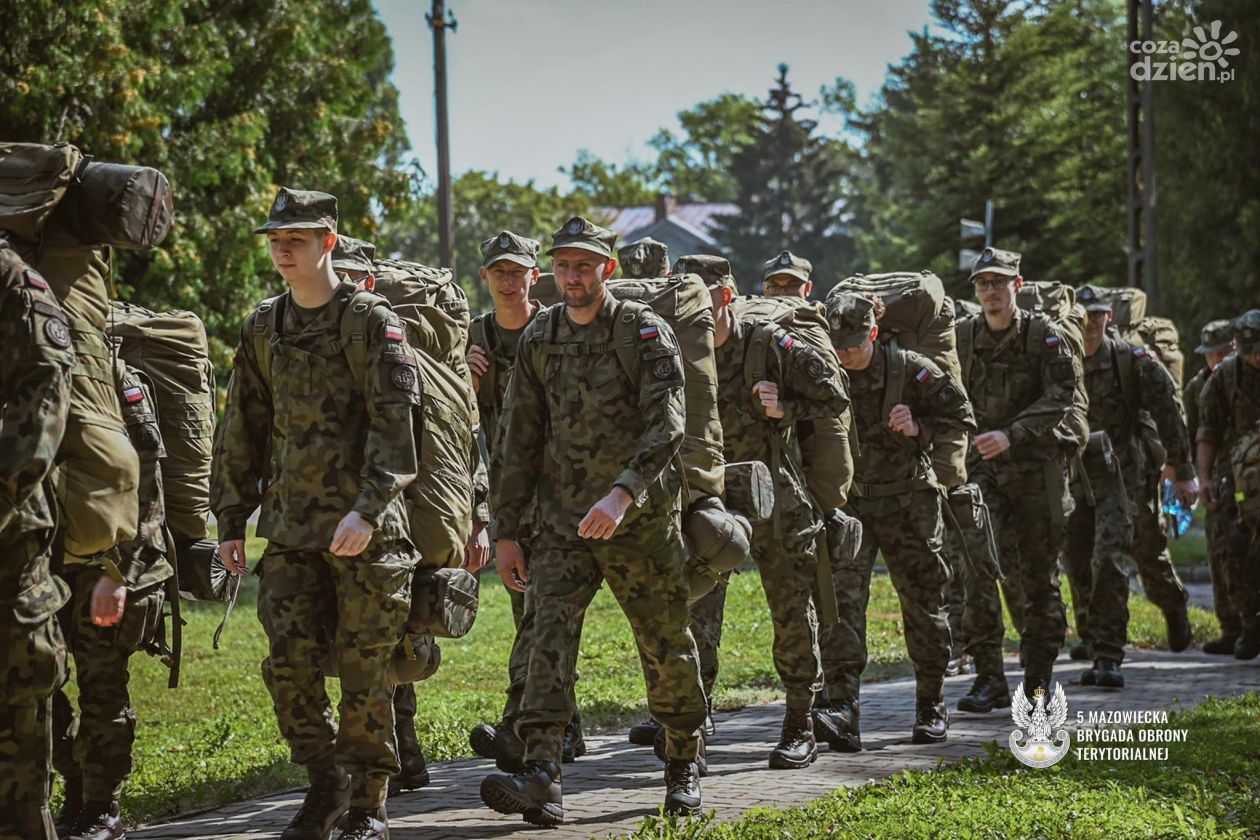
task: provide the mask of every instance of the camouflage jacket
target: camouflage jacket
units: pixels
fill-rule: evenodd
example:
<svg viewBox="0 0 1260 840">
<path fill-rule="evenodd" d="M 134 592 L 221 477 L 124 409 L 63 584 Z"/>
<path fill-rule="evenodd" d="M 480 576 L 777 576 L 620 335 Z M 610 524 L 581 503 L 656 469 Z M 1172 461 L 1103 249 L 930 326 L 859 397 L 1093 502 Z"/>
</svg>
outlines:
<svg viewBox="0 0 1260 840">
<path fill-rule="evenodd" d="M 593 505 L 618 485 L 636 499 L 611 542 L 633 539 L 637 527 L 657 527 L 678 514 L 681 483 L 673 465 L 684 435 L 683 376 L 676 339 L 666 323 L 644 306 L 618 302 L 607 292 L 596 319 L 586 326 L 572 323 L 562 302 L 540 312 L 519 341 L 517 362 L 510 376 L 501 436 L 502 466 L 490 479 L 496 538 L 505 539 L 525 538 L 520 520 L 536 496 L 539 524 L 552 538 L 577 542 L 577 527 Z M 615 318 L 633 318 L 639 371 L 624 370 L 612 343 Z"/>
<path fill-rule="evenodd" d="M 1112 336 L 1106 336 L 1100 348 L 1084 362 L 1085 381 L 1089 400 L 1088 418 L 1091 431 L 1106 431 L 1118 455 L 1125 473 L 1144 474 L 1152 465 L 1146 465 L 1140 429 L 1145 415 L 1154 420 L 1162 446 L 1166 451 L 1166 461 L 1176 468 L 1178 479 L 1185 480 L 1193 477 L 1188 434 L 1174 380 L 1167 370 L 1144 349 Z"/>
<path fill-rule="evenodd" d="M 356 294 L 354 285 L 342 281 L 331 301 L 303 326 L 287 293 L 273 300 L 280 329 L 270 344 L 270 359 L 259 360 L 255 331 L 262 332 L 267 303 L 246 318 L 228 387 L 226 412 L 216 434 L 210 505 L 219 521 L 220 540 L 244 538 L 248 516 L 261 504 L 258 535 L 288 547 L 327 550 L 340 519 L 353 510 L 375 523 L 377 540 L 384 542 L 407 536 L 407 519 L 401 492 L 418 474 L 412 411 L 420 402 L 415 356 L 406 344 L 403 324 L 382 299 L 374 296 L 365 342 L 367 371 L 352 371 L 340 341 L 340 318 Z"/>
<path fill-rule="evenodd" d="M 715 351 L 718 380 L 718 404 L 723 433 L 725 460 L 729 463 L 758 460 L 775 469 L 774 438 L 779 440 L 779 467 L 774 477 L 776 508 L 784 511 L 811 504 L 795 429 L 797 422 L 842 415 L 849 403 L 844 385 L 816 351 L 781 328 L 772 325 L 758 326 L 755 321 L 736 319 L 730 337 Z M 780 420 L 766 417 L 760 398 L 752 393 L 749 354 L 764 345 L 765 358 L 760 366 L 766 377 L 780 387 L 780 400 L 787 414 Z M 752 341 L 755 329 L 774 329 L 774 340 L 758 345 Z"/>
<path fill-rule="evenodd" d="M 1182 401 L 1185 411 L 1188 436 L 1190 443 L 1192 462 L 1194 458 L 1194 452 L 1200 420 L 1202 401 L 1202 393 L 1212 371 L 1206 365 L 1187 381 L 1183 389 Z M 1229 473 L 1229 460 L 1227 451 L 1218 450 L 1213 467 L 1213 476 L 1219 478 Z"/>
<path fill-rule="evenodd" d="M 1260 422 L 1260 371 L 1235 354 L 1224 360 L 1208 378 L 1201 394 L 1199 403 L 1200 415 L 1196 441 L 1217 445 L 1218 456 L 1228 457 L 1229 450 L 1233 447 L 1242 431 Z"/>
<path fill-rule="evenodd" d="M 936 435 L 948 429 L 975 431 L 975 422 L 971 407 L 965 396 L 933 361 L 917 353 L 899 349 L 895 351 L 883 342 L 877 342 L 870 364 L 866 369 L 849 371 L 855 431 L 855 495 L 884 494 L 878 489 L 882 485 L 890 490 L 900 485 L 907 489 L 932 486 L 936 479 L 930 464 L 931 447 Z M 909 437 L 889 428 L 889 412 L 898 403 L 908 405 L 920 429 L 918 436 Z M 900 385 L 889 381 L 893 371 L 900 373 Z M 889 387 L 900 390 L 899 394 L 889 394 Z"/>
<path fill-rule="evenodd" d="M 999 335 L 989 331 L 983 313 L 963 319 L 957 323 L 956 332 L 972 331 L 972 361 L 963 372 L 963 382 L 974 411 L 979 432 L 1004 431 L 1010 440 L 1011 449 L 999 458 L 1009 460 L 1055 457 L 1063 452 L 1063 445 L 1056 432 L 1072 410 L 1074 390 L 1081 376 L 1080 366 L 1061 331 L 1044 315 L 1017 310 L 1012 326 Z M 1030 328 L 1035 318 L 1045 321 L 1037 332 L 1045 336 L 1037 346 L 1031 346 Z"/>
</svg>

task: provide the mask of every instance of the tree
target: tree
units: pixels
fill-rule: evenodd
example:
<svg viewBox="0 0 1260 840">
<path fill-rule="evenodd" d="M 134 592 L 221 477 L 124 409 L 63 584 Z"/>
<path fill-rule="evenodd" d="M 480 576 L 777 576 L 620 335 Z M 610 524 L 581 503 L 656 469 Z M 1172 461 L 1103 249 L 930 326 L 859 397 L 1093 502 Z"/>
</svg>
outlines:
<svg viewBox="0 0 1260 840">
<path fill-rule="evenodd" d="M 620 166 L 607 162 L 585 149 L 580 149 L 574 163 L 567 169 L 562 167 L 560 171 L 568 176 L 572 182 L 574 194 L 584 195 L 593 205 L 615 207 L 635 206 L 653 203 L 656 191 L 650 166 L 632 161 Z"/>
<path fill-rule="evenodd" d="M 738 187 L 730 173 L 735 154 L 752 141 L 760 112 L 760 105 L 756 100 L 739 94 L 726 93 L 677 114 L 683 132 L 681 137 L 669 129 L 661 129 L 648 143 L 658 153 L 654 166 L 655 182 L 681 200 L 690 201 L 731 202 L 737 197 Z"/>
</svg>

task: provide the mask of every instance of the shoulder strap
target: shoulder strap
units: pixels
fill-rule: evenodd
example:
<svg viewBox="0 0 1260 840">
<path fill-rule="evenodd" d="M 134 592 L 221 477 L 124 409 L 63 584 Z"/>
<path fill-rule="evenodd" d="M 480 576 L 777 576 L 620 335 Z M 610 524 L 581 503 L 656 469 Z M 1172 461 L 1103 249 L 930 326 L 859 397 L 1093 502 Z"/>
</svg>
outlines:
<svg viewBox="0 0 1260 840">
<path fill-rule="evenodd" d="M 1116 368 L 1122 397 L 1130 410 L 1130 417 L 1135 412 L 1139 402 L 1138 397 L 1133 351 L 1131 346 L 1124 346 L 1122 352 L 1120 342 L 1113 342 L 1111 349 L 1113 364 Z"/>
<path fill-rule="evenodd" d="M 496 355 L 497 334 L 493 324 L 489 322 L 494 316 L 492 311 L 478 316 L 470 322 L 469 329 L 468 344 L 480 346 L 486 349 L 490 362 L 488 369 L 480 378 L 479 395 L 485 394 L 486 400 L 483 404 L 488 404 L 496 399 L 497 383 L 497 363 L 493 360 Z"/>
<path fill-rule="evenodd" d="M 971 373 L 974 362 L 974 354 L 973 350 L 976 325 L 976 318 L 972 316 L 966 319 L 964 328 L 957 337 L 957 352 L 959 357 L 961 377 L 965 388 L 970 386 Z"/>
<path fill-rule="evenodd" d="M 752 326 L 749 344 L 745 357 L 746 382 L 750 386 L 767 379 L 766 357 L 774 343 L 774 333 L 779 327 L 776 322 L 757 320 Z"/>
<path fill-rule="evenodd" d="M 261 375 L 269 384 L 271 379 L 272 344 L 283 335 L 283 321 L 285 306 L 290 293 L 286 292 L 280 295 L 270 298 L 261 303 L 256 311 L 253 326 L 253 338 L 256 361 Z"/>
<path fill-rule="evenodd" d="M 906 380 L 908 366 L 905 354 L 900 348 L 894 336 L 886 345 L 888 366 L 886 378 L 885 395 L 882 411 L 885 421 L 890 415 L 894 406 L 902 402 Z"/>
<path fill-rule="evenodd" d="M 379 305 L 388 305 L 384 298 L 371 292 L 360 290 L 354 293 L 343 312 L 339 324 L 341 345 L 352 373 L 357 377 L 366 392 L 367 368 L 367 347 L 371 313 Z"/>
<path fill-rule="evenodd" d="M 640 316 L 645 310 L 651 311 L 647 305 L 634 301 L 620 301 L 614 312 L 613 341 L 613 349 L 627 377 L 633 385 L 638 386 L 640 381 L 639 359 L 636 350 L 637 334 L 636 325 Z"/>
</svg>

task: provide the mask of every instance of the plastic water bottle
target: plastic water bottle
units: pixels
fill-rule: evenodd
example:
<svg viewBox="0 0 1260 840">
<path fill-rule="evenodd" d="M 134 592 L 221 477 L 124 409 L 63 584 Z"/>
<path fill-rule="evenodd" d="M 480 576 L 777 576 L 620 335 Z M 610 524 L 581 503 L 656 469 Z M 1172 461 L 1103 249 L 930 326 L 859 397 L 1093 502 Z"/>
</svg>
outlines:
<svg viewBox="0 0 1260 840">
<path fill-rule="evenodd" d="M 1172 480 L 1165 479 L 1163 483 L 1162 500 L 1162 507 L 1167 529 L 1172 537 L 1179 538 L 1188 532 L 1193 522 L 1193 511 L 1183 506 L 1176 496 Z"/>
</svg>

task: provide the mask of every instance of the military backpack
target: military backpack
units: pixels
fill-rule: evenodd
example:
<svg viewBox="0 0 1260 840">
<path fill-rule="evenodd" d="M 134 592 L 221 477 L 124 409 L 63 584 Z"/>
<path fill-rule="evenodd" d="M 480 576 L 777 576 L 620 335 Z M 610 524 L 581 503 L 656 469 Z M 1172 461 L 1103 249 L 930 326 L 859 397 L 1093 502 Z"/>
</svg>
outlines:
<svg viewBox="0 0 1260 840">
<path fill-rule="evenodd" d="M 1118 334 L 1130 343 L 1148 350 L 1171 374 L 1180 391 L 1184 381 L 1185 360 L 1181 350 L 1179 333 L 1174 322 L 1167 318 L 1147 314 L 1147 296 L 1143 290 L 1129 287 L 1115 287 L 1104 290 L 1113 312 L 1112 325 Z"/>
</svg>

